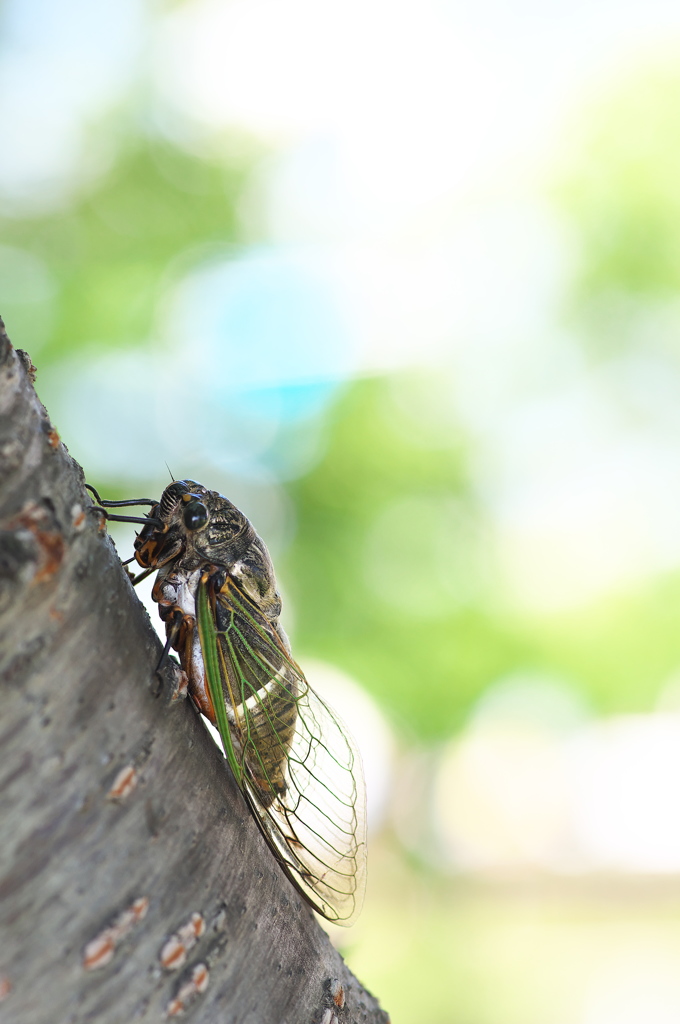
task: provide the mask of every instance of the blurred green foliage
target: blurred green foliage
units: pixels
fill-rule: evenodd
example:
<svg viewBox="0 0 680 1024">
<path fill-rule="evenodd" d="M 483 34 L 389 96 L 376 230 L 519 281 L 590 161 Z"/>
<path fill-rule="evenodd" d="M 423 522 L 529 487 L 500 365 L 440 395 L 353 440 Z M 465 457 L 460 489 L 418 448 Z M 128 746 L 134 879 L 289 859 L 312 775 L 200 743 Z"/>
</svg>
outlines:
<svg viewBox="0 0 680 1024">
<path fill-rule="evenodd" d="M 119 149 L 109 169 L 90 183 L 85 182 L 61 208 L 44 215 L 0 219 L 1 244 L 26 250 L 43 262 L 55 286 L 50 328 L 39 350 L 42 365 L 86 348 L 130 348 L 147 344 L 153 333 L 157 302 L 176 258 L 188 260 L 203 248 L 226 246 L 240 240 L 236 203 L 255 156 L 255 149 L 239 146 L 232 165 L 222 157 L 219 161 L 193 155 L 160 138 L 146 138 L 131 131 L 122 135 Z M 3 290 L 5 317 L 11 330 L 14 312 L 11 289 Z M 32 322 L 19 310 L 24 333 L 20 343 L 31 349 Z"/>
<path fill-rule="evenodd" d="M 680 111 L 680 77 L 676 53 L 667 58 L 662 55 L 631 68 L 623 79 L 619 76 L 608 90 L 594 99 L 585 117 L 580 109 L 577 127 L 570 140 L 571 153 L 559 170 L 561 184 L 555 195 L 568 216 L 577 245 L 576 279 L 570 302 L 570 313 L 593 352 L 606 354 L 629 349 L 641 343 L 637 322 L 646 305 L 665 300 L 677 301 L 680 278 L 680 146 L 677 128 Z M 648 331 L 646 341 L 652 341 L 655 331 Z"/>
<path fill-rule="evenodd" d="M 635 592 L 605 599 L 575 611 L 520 616 L 498 590 L 499 567 L 490 562 L 487 579 L 469 600 L 423 615 L 415 594 L 410 604 L 408 596 L 428 539 L 421 522 L 414 520 L 404 535 L 403 551 L 394 551 L 406 600 L 395 603 L 376 591 L 366 573 L 369 539 L 382 511 L 401 498 L 417 495 L 462 501 L 472 517 L 483 520 L 484 512 L 472 496 L 467 463 L 474 457 L 470 441 L 460 434 L 443 447 L 426 449 L 407 440 L 389 403 L 390 381 L 372 378 L 354 383 L 333 411 L 326 455 L 308 475 L 288 485 L 297 513 L 298 532 L 288 554 L 284 577 L 296 607 L 296 646 L 304 652 L 333 662 L 355 676 L 375 695 L 404 735 L 422 741 L 442 739 L 461 726 L 477 697 L 499 678 L 526 670 L 570 683 L 599 712 L 647 710 L 678 662 L 677 623 L 680 619 L 680 575 L 673 574 Z M 452 579 L 452 590 L 468 591 L 469 580 L 464 575 Z M 477 558 L 460 565 L 460 574 L 479 571 Z M 464 535 L 461 543 L 486 545 L 484 533 L 474 538 Z"/>
<path fill-rule="evenodd" d="M 379 378 L 356 381 L 333 409 L 327 450 L 323 459 L 308 475 L 288 485 L 297 513 L 297 534 L 288 554 L 286 578 L 296 606 L 296 641 L 301 649 L 342 666 L 370 689 L 407 734 L 421 739 L 447 736 L 461 721 L 473 698 L 503 669 L 518 662 L 525 653 L 523 639 L 479 603 L 455 602 L 455 590 L 468 590 L 467 579 L 451 579 L 454 600 L 424 611 L 418 603 L 423 584 L 437 588 L 436 566 L 428 555 L 427 523 L 414 519 L 405 523 L 402 548 L 393 551 L 397 585 L 403 592 L 398 602 L 386 600 L 368 579 L 369 537 L 379 515 L 400 499 L 457 500 L 475 516 L 468 479 L 465 439 L 461 435 L 447 438 L 444 447 L 428 448 L 407 439 L 389 402 L 389 381 Z M 424 568 L 426 580 L 413 581 Z"/>
<path fill-rule="evenodd" d="M 680 949 L 677 896 L 674 888 L 635 886 L 624 896 L 621 888 L 599 889 L 576 876 L 551 886 L 505 883 L 475 884 L 468 878 L 447 881 L 413 873 L 384 844 L 372 849 L 372 872 L 369 878 L 369 897 L 349 951 L 351 967 L 362 978 L 368 976 L 393 1020 L 408 1024 L 537 1024 L 548 1022 L 675 1020 L 678 987 L 669 984 Z M 658 997 L 653 1014 L 648 1009 Z M 669 1013 L 664 1000 L 674 1007 Z"/>
</svg>

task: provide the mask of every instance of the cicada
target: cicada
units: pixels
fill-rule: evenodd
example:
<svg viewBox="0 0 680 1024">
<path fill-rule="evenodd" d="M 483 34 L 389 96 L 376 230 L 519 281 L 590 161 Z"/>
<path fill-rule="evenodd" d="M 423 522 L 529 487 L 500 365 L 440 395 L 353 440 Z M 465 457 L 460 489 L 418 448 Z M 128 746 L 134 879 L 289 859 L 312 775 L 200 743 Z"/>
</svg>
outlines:
<svg viewBox="0 0 680 1024">
<path fill-rule="evenodd" d="M 348 731 L 328 704 L 312 689 L 291 654 L 290 644 L 280 622 L 281 600 L 269 551 L 245 515 L 230 500 L 192 480 L 179 480 L 168 485 L 159 500 L 103 501 L 90 487 L 107 519 L 141 523 L 133 557 L 144 571 L 134 581 L 158 570 L 152 594 L 165 625 L 167 641 L 163 657 L 173 648 L 188 679 L 188 691 L 197 709 L 218 729 L 227 762 L 264 837 L 286 875 L 312 907 L 331 922 L 349 926 L 357 917 L 363 900 L 366 851 L 365 796 L 360 757 Z M 146 504 L 152 506 L 144 518 L 111 514 L 109 508 Z"/>
</svg>

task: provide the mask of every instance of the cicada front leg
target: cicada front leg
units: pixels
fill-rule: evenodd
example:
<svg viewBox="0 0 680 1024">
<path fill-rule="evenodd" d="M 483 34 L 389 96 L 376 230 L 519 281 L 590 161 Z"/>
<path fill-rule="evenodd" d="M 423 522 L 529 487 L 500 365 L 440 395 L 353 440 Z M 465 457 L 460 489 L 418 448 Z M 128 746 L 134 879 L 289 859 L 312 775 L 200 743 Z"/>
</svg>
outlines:
<svg viewBox="0 0 680 1024">
<path fill-rule="evenodd" d="M 101 515 L 108 521 L 113 521 L 135 523 L 146 525 L 150 524 L 159 528 L 163 528 L 163 523 L 159 520 L 148 516 L 143 517 L 122 516 L 109 512 L 109 508 L 122 508 L 145 505 L 152 507 L 158 503 L 151 499 L 135 499 L 116 501 L 102 499 L 94 487 L 88 484 L 84 485 L 93 495 L 97 504 L 90 507 Z"/>
</svg>

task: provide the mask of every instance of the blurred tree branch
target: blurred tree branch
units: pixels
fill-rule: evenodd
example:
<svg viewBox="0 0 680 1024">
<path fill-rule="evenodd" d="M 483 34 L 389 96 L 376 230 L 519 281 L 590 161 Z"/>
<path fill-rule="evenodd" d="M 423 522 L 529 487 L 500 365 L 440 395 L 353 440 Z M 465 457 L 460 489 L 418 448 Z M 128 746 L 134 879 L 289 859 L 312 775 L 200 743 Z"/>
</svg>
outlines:
<svg viewBox="0 0 680 1024">
<path fill-rule="evenodd" d="M 387 1016 L 350 973 L 309 910 L 281 872 L 258 831 L 224 761 L 188 701 L 177 699 L 175 666 L 169 666 L 161 683 L 153 673 L 161 645 L 123 570 L 98 514 L 91 513 L 82 470 L 70 457 L 33 390 L 30 359 L 10 345 L 0 319 L 0 679 L 2 686 L 0 789 L 0 1016 L 17 1024 L 47 1024 L 88 1021 L 113 1024 L 190 1014 L 192 1021 L 214 1024 L 350 1024 L 386 1024 Z"/>
</svg>

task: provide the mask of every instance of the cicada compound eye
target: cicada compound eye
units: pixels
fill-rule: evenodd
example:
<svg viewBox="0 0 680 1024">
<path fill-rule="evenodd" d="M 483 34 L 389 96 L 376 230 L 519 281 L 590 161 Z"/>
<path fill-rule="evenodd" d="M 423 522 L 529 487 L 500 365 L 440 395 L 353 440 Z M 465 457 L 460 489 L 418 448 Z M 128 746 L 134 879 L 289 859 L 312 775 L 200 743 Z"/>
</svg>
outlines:
<svg viewBox="0 0 680 1024">
<path fill-rule="evenodd" d="M 194 499 L 187 503 L 183 513 L 183 519 L 185 527 L 191 531 L 196 531 L 205 525 L 208 520 L 208 513 L 205 505 L 198 500 Z"/>
</svg>

